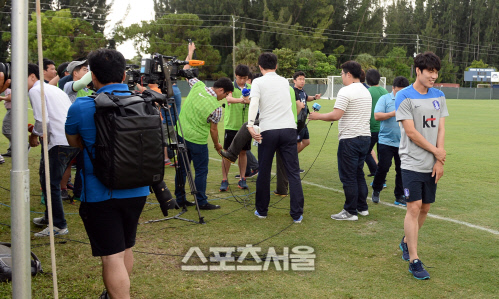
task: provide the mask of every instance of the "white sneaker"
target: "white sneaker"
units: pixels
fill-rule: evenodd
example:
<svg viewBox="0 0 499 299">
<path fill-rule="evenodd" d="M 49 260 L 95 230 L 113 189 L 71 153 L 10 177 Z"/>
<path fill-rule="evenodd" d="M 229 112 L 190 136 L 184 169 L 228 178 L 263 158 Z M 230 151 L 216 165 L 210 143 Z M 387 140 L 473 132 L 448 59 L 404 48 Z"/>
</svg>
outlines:
<svg viewBox="0 0 499 299">
<path fill-rule="evenodd" d="M 38 218 L 34 218 L 33 221 L 34 224 L 41 227 L 45 226 L 49 224 L 48 219 L 47 219 L 44 217 L 40 217 Z"/>
<path fill-rule="evenodd" d="M 0 156 L 0 164 L 6 163 L 5 162 L 5 160 L 1 154 Z"/>
<path fill-rule="evenodd" d="M 255 210 L 254 215 L 261 219 L 264 219 L 268 216 L 263 216 L 258 213 L 259 212 Z"/>
<path fill-rule="evenodd" d="M 369 215 L 369 211 L 367 210 L 363 211 L 357 211 L 358 213 L 358 215 L 364 216 L 368 216 Z"/>
<path fill-rule="evenodd" d="M 54 226 L 54 236 L 61 235 L 65 235 L 69 232 L 67 228 L 60 229 Z M 45 229 L 40 232 L 34 234 L 35 237 L 46 237 L 50 235 L 50 230 L 48 226 Z"/>
<path fill-rule="evenodd" d="M 356 221 L 358 220 L 358 216 L 357 215 L 353 215 L 348 212 L 347 211 L 343 209 L 340 213 L 336 214 L 332 214 L 331 217 L 332 219 L 337 220 L 345 220 Z"/>
</svg>

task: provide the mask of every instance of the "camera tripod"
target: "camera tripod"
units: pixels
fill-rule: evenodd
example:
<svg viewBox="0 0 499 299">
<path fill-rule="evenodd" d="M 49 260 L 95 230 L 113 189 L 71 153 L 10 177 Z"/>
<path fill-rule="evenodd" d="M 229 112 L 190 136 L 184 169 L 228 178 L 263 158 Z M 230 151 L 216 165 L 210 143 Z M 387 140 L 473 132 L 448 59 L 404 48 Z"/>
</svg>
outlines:
<svg viewBox="0 0 499 299">
<path fill-rule="evenodd" d="M 202 218 L 196 196 L 198 192 L 194 183 L 191 170 L 189 158 L 188 158 L 186 145 L 184 139 L 180 141 L 176 132 L 180 131 L 183 137 L 184 136 L 177 109 L 175 102 L 174 97 L 170 97 L 161 105 L 165 110 L 165 114 L 169 116 L 171 124 L 167 124 L 167 132 L 168 146 L 182 163 L 188 182 L 189 182 L 190 192 L 193 195 L 199 219 L 198 221 L 180 217 L 183 214 L 188 211 L 186 206 L 184 205 L 179 213 L 173 216 L 155 220 L 150 220 L 144 223 L 151 223 L 171 220 L 174 219 L 202 224 L 206 224 L 203 216 Z M 185 182 L 182 174 L 182 170 L 179 164 L 175 162 L 176 176 L 177 178 L 176 183 L 176 187 L 185 190 Z M 174 136 L 170 135 L 169 127 L 175 127 Z M 177 203 L 175 208 L 180 208 Z M 173 123 L 174 119 L 177 123 Z"/>
</svg>

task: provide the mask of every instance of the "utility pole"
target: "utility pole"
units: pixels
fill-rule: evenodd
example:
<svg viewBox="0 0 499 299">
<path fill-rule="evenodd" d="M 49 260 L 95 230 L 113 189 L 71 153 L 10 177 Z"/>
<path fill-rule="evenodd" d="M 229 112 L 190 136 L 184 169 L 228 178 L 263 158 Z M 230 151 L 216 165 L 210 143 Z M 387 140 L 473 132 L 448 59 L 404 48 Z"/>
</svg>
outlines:
<svg viewBox="0 0 499 299">
<path fill-rule="evenodd" d="M 233 77 L 235 81 L 235 59 L 236 61 L 235 56 L 236 51 L 235 42 L 235 17 L 236 16 L 232 15 L 232 19 L 233 37 L 233 47 L 232 60 L 233 66 Z"/>
<path fill-rule="evenodd" d="M 417 35 L 416 46 L 416 54 L 419 54 L 419 35 Z"/>
<path fill-rule="evenodd" d="M 27 135 L 26 125 L 28 121 L 27 111 L 27 65 L 28 57 L 27 53 L 28 45 L 28 0 L 17 0 L 12 2 L 12 36 L 17 37 L 12 39 L 12 80 L 12 153 L 12 167 L 10 179 L 11 189 L 11 221 L 12 227 L 11 231 L 12 253 L 12 299 L 31 299 L 31 269 L 29 212 L 30 208 L 29 183 L 28 149 L 26 145 Z"/>
</svg>

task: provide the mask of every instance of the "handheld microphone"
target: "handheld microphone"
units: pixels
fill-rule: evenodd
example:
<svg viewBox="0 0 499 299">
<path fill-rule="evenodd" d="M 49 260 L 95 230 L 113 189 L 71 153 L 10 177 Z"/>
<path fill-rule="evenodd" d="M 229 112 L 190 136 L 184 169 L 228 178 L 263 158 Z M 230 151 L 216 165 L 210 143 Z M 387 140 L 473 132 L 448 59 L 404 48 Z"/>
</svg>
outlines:
<svg viewBox="0 0 499 299">
<path fill-rule="evenodd" d="M 321 105 L 317 103 L 314 103 L 312 107 L 315 112 L 317 112 L 321 109 Z"/>
<path fill-rule="evenodd" d="M 314 111 L 315 112 L 319 112 L 320 108 L 321 110 L 321 105 L 317 103 L 314 103 L 312 107 Z M 306 122 L 305 126 L 307 126 L 310 121 L 310 119 Z"/>
<path fill-rule="evenodd" d="M 242 93 L 243 97 L 246 97 L 250 95 L 250 93 L 251 89 L 244 88 L 243 90 L 242 88 Z"/>
</svg>

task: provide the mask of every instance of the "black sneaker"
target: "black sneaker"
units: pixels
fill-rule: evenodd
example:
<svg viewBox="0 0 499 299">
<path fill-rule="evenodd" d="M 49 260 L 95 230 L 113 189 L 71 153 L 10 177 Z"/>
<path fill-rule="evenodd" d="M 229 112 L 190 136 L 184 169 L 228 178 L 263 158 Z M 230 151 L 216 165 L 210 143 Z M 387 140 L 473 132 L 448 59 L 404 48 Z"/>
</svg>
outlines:
<svg viewBox="0 0 499 299">
<path fill-rule="evenodd" d="M 251 178 L 257 175 L 258 175 L 258 169 L 254 170 L 252 170 L 249 175 L 246 175 L 246 178 Z"/>
<path fill-rule="evenodd" d="M 302 169 L 299 169 L 300 174 L 301 173 L 304 173 L 306 171 Z"/>
<path fill-rule="evenodd" d="M 99 299 L 110 299 L 110 297 L 106 289 L 104 289 L 104 290 L 100 296 Z"/>
<path fill-rule="evenodd" d="M 8 150 L 6 153 L 2 154 L 1 155 L 1 156 L 6 157 L 11 157 L 11 150 Z"/>
<path fill-rule="evenodd" d="M 232 163 L 235 163 L 237 159 L 237 155 L 233 155 L 230 151 L 222 149 L 219 153 L 221 157 Z"/>
<path fill-rule="evenodd" d="M 379 203 L 380 199 L 379 194 L 380 196 L 380 192 L 378 191 L 373 191 L 372 196 L 372 202 L 376 204 Z"/>
<path fill-rule="evenodd" d="M 199 207 L 200 210 L 211 210 L 220 209 L 220 206 L 218 205 L 214 205 L 210 203 L 208 203 Z"/>
<path fill-rule="evenodd" d="M 182 201 L 178 201 L 177 199 L 177 204 L 175 208 L 176 209 L 184 207 L 189 207 L 197 205 L 193 202 L 187 201 L 188 200 Z"/>
<path fill-rule="evenodd" d="M 419 259 L 415 259 L 412 263 L 409 263 L 409 272 L 413 274 L 414 278 L 418 279 L 419 280 L 425 280 L 430 278 L 430 276 L 426 269 L 425 270 L 424 265 Z"/>
<path fill-rule="evenodd" d="M 410 259 L 409 253 L 407 245 L 408 244 L 404 242 L 405 235 L 401 241 L 399 245 L 400 250 L 401 249 L 403 253 L 402 255 L 402 259 L 405 261 L 409 261 Z"/>
<path fill-rule="evenodd" d="M 406 202 L 405 198 L 406 199 L 404 195 L 397 197 L 396 198 L 394 202 L 395 205 L 400 205 L 405 207 L 407 206 Z"/>
</svg>

